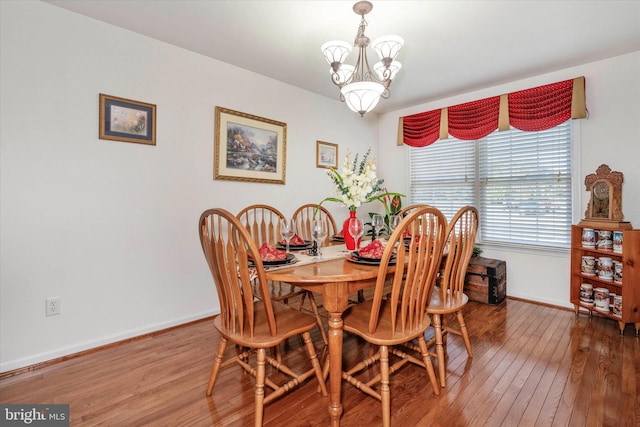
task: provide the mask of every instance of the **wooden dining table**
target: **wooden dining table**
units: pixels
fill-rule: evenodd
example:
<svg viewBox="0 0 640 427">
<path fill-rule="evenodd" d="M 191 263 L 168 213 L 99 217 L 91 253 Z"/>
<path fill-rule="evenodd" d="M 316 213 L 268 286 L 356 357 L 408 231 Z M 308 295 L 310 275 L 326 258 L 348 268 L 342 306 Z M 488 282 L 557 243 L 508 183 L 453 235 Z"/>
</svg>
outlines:
<svg viewBox="0 0 640 427">
<path fill-rule="evenodd" d="M 323 295 L 323 304 L 328 313 L 329 385 L 329 411 L 331 426 L 339 426 L 343 409 L 341 397 L 342 358 L 343 336 L 343 325 L 342 314 L 348 308 L 350 294 L 375 285 L 379 267 L 375 265 L 367 265 L 350 262 L 343 258 L 339 258 L 313 263 L 266 271 L 267 280 L 280 281 L 293 284 L 301 288 Z"/>
</svg>

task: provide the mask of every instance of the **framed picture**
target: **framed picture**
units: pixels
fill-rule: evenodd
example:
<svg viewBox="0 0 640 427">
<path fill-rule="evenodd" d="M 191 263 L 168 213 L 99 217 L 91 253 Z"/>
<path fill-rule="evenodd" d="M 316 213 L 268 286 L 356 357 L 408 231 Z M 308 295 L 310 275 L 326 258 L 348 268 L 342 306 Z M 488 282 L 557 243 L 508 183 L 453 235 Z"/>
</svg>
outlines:
<svg viewBox="0 0 640 427">
<path fill-rule="evenodd" d="M 286 133 L 287 125 L 284 123 L 216 106 L 215 112 L 214 159 L 214 179 L 242 181 L 265 183 L 285 184 L 286 154 Z"/>
<path fill-rule="evenodd" d="M 136 101 L 102 94 L 99 94 L 99 138 L 102 139 L 151 145 L 156 145 L 156 105 Z"/>
<path fill-rule="evenodd" d="M 338 145 L 329 142 L 317 141 L 316 144 L 316 166 L 319 168 L 332 168 L 337 169 L 338 165 L 337 163 L 338 153 Z"/>
</svg>

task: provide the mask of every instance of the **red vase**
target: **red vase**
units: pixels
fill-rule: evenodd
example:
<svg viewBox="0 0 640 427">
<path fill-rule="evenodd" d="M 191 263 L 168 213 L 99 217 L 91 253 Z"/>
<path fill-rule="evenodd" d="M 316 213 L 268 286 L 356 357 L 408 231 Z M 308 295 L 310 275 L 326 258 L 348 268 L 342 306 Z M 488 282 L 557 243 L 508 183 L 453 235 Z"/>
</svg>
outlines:
<svg viewBox="0 0 640 427">
<path fill-rule="evenodd" d="M 348 250 L 355 250 L 359 248 L 360 244 L 361 238 L 358 239 L 357 244 L 354 240 L 353 236 L 349 232 L 349 222 L 351 218 L 356 218 L 356 211 L 351 211 L 350 209 L 349 213 L 349 217 L 345 221 L 343 225 L 343 233 L 345 244 Z"/>
</svg>

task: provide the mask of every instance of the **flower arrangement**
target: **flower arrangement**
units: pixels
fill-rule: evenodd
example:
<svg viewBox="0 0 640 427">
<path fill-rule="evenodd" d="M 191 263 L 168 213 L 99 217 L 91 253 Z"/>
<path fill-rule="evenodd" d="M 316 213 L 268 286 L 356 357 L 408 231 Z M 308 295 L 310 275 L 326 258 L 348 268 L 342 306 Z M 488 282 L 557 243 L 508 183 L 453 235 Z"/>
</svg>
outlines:
<svg viewBox="0 0 640 427">
<path fill-rule="evenodd" d="M 341 172 L 332 168 L 327 171 L 327 173 L 336 186 L 335 192 L 337 197 L 326 197 L 318 206 L 327 201 L 339 202 L 351 211 L 354 211 L 363 204 L 378 200 L 382 201 L 386 211 L 388 205 L 384 202 L 389 200 L 389 197 L 399 197 L 404 195 L 397 193 L 388 192 L 381 187 L 385 180 L 376 177 L 376 165 L 375 160 L 369 158 L 371 149 L 369 149 L 358 164 L 358 156 L 357 152 L 352 163 L 350 160 L 351 151 L 348 151 L 345 156 Z"/>
</svg>

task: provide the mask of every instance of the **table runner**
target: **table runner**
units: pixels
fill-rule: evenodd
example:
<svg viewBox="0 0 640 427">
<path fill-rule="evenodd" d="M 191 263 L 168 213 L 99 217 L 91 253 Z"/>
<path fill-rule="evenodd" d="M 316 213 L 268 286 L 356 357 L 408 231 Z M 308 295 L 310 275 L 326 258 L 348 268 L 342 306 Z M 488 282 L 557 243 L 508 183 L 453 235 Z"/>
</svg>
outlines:
<svg viewBox="0 0 640 427">
<path fill-rule="evenodd" d="M 279 269 L 288 268 L 294 265 L 298 266 L 308 264 L 323 262 L 345 257 L 346 254 L 350 253 L 344 244 L 332 245 L 321 247 L 322 258 L 308 255 L 308 250 L 300 251 L 295 252 L 291 251 L 295 257 L 294 261 L 283 265 L 268 266 L 264 266 L 265 270 L 270 270 L 268 271 Z"/>
</svg>

